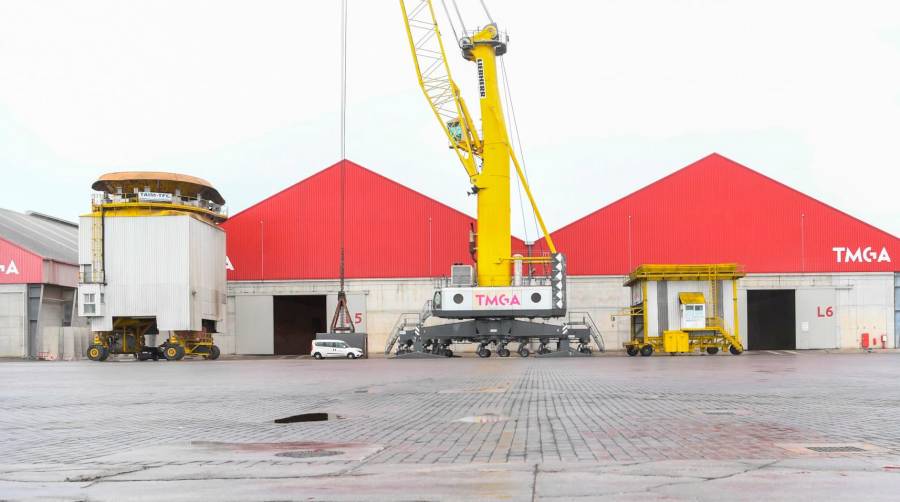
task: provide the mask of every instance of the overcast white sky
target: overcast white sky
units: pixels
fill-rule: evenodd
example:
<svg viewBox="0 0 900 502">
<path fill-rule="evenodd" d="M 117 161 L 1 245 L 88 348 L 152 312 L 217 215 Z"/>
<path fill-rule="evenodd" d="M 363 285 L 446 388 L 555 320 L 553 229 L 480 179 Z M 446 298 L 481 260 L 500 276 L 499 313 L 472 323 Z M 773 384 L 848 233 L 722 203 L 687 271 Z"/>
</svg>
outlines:
<svg viewBox="0 0 900 502">
<path fill-rule="evenodd" d="M 487 0 L 492 16 L 512 37 L 506 62 L 530 179 L 549 226 L 555 229 L 715 151 L 897 235 L 900 231 L 900 2 L 892 1 L 533 1 Z M 331 164 L 339 159 L 339 1 L 246 1 L 0 0 L 0 207 L 38 210 L 73 220 L 88 208 L 91 181 L 111 170 L 166 170 L 202 176 L 217 185 L 234 213 Z M 393 0 L 349 0 L 349 159 L 472 215 L 475 201 L 465 195 L 469 185 L 418 89 L 398 3 Z M 454 74 L 467 96 L 473 95 L 473 67 L 453 53 Z M 469 25 L 484 24 L 475 0 L 458 0 Z M 524 236 L 514 191 L 515 233 Z"/>
</svg>

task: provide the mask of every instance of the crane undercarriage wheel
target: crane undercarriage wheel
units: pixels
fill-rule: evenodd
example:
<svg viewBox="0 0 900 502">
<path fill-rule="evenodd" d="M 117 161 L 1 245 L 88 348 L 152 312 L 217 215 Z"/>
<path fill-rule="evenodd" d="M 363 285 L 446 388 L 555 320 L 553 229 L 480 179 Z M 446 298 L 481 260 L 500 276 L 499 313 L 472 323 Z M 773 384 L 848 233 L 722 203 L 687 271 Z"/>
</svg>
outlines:
<svg viewBox="0 0 900 502">
<path fill-rule="evenodd" d="M 640 354 L 644 357 L 648 357 L 652 355 L 654 350 L 652 345 L 644 345 L 640 350 Z"/>
<path fill-rule="evenodd" d="M 483 346 L 482 346 L 478 349 L 477 353 L 479 357 L 485 358 L 489 358 L 492 354 L 491 350 Z"/>
<path fill-rule="evenodd" d="M 522 345 L 517 351 L 519 355 L 519 356 L 524 358 L 529 357 L 530 353 L 530 351 L 527 346 Z"/>
<path fill-rule="evenodd" d="M 208 360 L 215 360 L 219 358 L 220 354 L 220 349 L 215 345 L 211 345 L 210 348 L 209 354 L 207 357 Z"/>
<path fill-rule="evenodd" d="M 731 345 L 730 347 L 729 345 L 729 350 L 732 355 L 739 355 L 744 351 L 738 348 L 733 345 Z"/>
<path fill-rule="evenodd" d="M 719 349 L 718 347 L 708 347 L 707 346 L 706 351 L 709 355 L 715 355 L 718 353 Z"/>
<path fill-rule="evenodd" d="M 626 352 L 628 356 L 634 357 L 635 356 L 639 353 L 639 349 L 637 347 L 633 346 L 627 346 L 626 348 Z"/>
<path fill-rule="evenodd" d="M 504 346 L 500 348 L 499 348 L 497 353 L 499 357 L 508 357 L 511 355 L 511 351 Z"/>
</svg>

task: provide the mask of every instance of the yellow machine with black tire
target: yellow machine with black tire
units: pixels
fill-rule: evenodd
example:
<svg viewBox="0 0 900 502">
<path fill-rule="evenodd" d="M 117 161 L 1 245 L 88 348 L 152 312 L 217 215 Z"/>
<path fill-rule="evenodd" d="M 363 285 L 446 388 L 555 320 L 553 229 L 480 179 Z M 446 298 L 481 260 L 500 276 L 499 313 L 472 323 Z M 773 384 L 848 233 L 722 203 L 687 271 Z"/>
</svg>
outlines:
<svg viewBox="0 0 900 502">
<path fill-rule="evenodd" d="M 112 332 L 101 332 L 95 333 L 92 343 L 87 349 L 86 354 L 89 359 L 95 361 L 106 361 L 111 354 L 130 354 L 140 361 L 165 359 L 172 361 L 182 360 L 185 356 L 214 360 L 219 358 L 220 350 L 213 342 L 212 334 L 206 332 L 180 331 L 173 331 L 168 339 L 158 347 L 146 344 L 145 338 L 154 328 L 153 322 L 134 318 L 127 319 L 117 319 Z"/>
<path fill-rule="evenodd" d="M 648 264 L 640 266 L 631 273 L 624 284 L 632 290 L 632 306 L 612 316 L 630 317 L 631 338 L 623 344 L 628 355 L 649 357 L 655 352 L 674 354 L 698 351 L 713 355 L 726 350 L 733 355 L 739 355 L 745 350 L 740 340 L 737 297 L 737 280 L 745 275 L 740 265 L 725 262 L 725 264 Z M 726 302 L 726 295 L 732 304 L 731 316 L 728 320 L 722 304 Z M 731 282 L 731 288 L 721 287 L 726 280 Z M 731 330 L 726 329 L 726 321 L 730 321 Z M 671 319 L 677 313 L 678 320 Z"/>
</svg>

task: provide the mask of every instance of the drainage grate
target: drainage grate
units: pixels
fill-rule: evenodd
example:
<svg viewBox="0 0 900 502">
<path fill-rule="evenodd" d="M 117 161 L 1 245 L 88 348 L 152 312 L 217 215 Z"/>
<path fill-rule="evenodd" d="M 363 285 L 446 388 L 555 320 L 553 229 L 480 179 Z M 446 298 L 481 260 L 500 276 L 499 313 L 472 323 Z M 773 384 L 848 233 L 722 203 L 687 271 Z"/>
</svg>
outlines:
<svg viewBox="0 0 900 502">
<path fill-rule="evenodd" d="M 823 453 L 835 453 L 844 452 L 849 453 L 864 452 L 868 450 L 854 446 L 807 446 L 806 448 L 813 451 Z"/>
<path fill-rule="evenodd" d="M 311 458 L 341 455 L 344 452 L 328 450 L 301 450 L 297 451 L 290 451 L 278 453 L 274 456 L 280 457 L 297 458 Z"/>
<path fill-rule="evenodd" d="M 329 413 L 314 412 L 316 413 L 306 413 L 287 417 L 274 420 L 274 423 L 281 424 L 304 422 L 308 422 L 325 421 L 329 420 Z"/>
</svg>

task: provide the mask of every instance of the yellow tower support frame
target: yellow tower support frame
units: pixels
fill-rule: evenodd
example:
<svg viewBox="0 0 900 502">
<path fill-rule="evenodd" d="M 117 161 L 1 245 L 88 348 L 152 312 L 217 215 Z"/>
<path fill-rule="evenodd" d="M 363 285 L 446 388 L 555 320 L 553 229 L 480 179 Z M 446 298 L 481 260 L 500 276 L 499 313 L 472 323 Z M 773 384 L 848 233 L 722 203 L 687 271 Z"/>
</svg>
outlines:
<svg viewBox="0 0 900 502">
<path fill-rule="evenodd" d="M 478 286 L 509 286 L 511 282 L 510 165 L 511 159 L 540 226 L 550 252 L 556 254 L 556 248 L 546 228 L 520 165 L 515 156 L 509 140 L 503 112 L 497 73 L 497 58 L 506 52 L 506 44 L 496 26 L 492 24 L 459 41 L 464 57 L 476 65 L 483 135 L 479 133 L 457 86 L 452 77 L 431 0 L 420 0 L 410 3 L 413 7 L 408 10 L 406 0 L 399 0 L 420 86 L 451 145 L 467 173 L 478 201 L 476 245 Z"/>
</svg>

